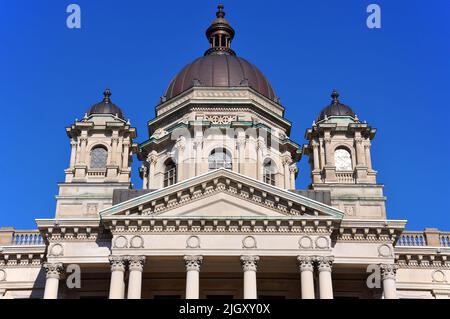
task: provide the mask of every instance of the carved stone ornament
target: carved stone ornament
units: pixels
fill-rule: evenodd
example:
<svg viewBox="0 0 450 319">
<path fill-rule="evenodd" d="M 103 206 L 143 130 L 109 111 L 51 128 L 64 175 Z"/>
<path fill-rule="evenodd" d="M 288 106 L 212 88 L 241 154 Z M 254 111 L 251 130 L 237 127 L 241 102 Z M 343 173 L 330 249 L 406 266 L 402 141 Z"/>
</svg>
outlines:
<svg viewBox="0 0 450 319">
<path fill-rule="evenodd" d="M 299 269 L 301 272 L 306 271 L 311 271 L 311 273 L 314 269 L 314 258 L 309 256 L 299 256 L 298 255 L 297 260 L 299 264 Z"/>
<path fill-rule="evenodd" d="M 138 235 L 136 235 L 130 239 L 130 247 L 133 248 L 143 248 L 144 246 L 144 241 L 142 237 Z"/>
<path fill-rule="evenodd" d="M 53 244 L 50 249 L 49 255 L 52 256 L 62 256 L 63 254 L 63 246 L 61 244 L 57 243 L 58 244 Z"/>
<path fill-rule="evenodd" d="M 43 266 L 46 272 L 46 277 L 49 278 L 55 278 L 60 279 L 60 276 L 63 270 L 63 264 L 61 263 L 44 263 L 44 265 Z"/>
<path fill-rule="evenodd" d="M 447 282 L 447 280 L 446 276 L 444 272 L 440 270 L 437 270 L 433 272 L 431 276 L 433 282 L 438 282 L 443 283 Z"/>
<path fill-rule="evenodd" d="M 127 248 L 128 244 L 128 241 L 126 237 L 122 236 L 118 236 L 114 241 L 114 247 L 117 248 Z"/>
<path fill-rule="evenodd" d="M 319 257 L 315 257 L 315 259 L 317 266 L 319 272 L 324 271 L 326 271 L 331 272 L 332 268 L 333 260 L 334 262 L 334 257 L 330 256 L 317 256 Z"/>
<path fill-rule="evenodd" d="M 302 249 L 311 249 L 313 245 L 313 243 L 312 239 L 308 236 L 302 236 L 299 240 L 299 247 Z"/>
<path fill-rule="evenodd" d="M 392 255 L 392 251 L 390 247 L 388 245 L 384 244 L 378 247 L 378 250 L 379 256 L 384 257 L 391 257 Z"/>
<path fill-rule="evenodd" d="M 200 238 L 197 236 L 190 236 L 186 241 L 186 247 L 189 248 L 200 248 Z"/>
<path fill-rule="evenodd" d="M 186 267 L 186 271 L 200 271 L 201 263 L 202 265 L 203 257 L 201 256 L 184 256 L 185 265 Z"/>
<path fill-rule="evenodd" d="M 0 282 L 2 281 L 6 281 L 6 274 L 5 270 L 1 269 L 0 270 Z"/>
<path fill-rule="evenodd" d="M 394 264 L 381 264 L 380 267 L 381 276 L 382 280 L 389 279 L 395 279 L 397 268 L 398 270 L 398 265 Z"/>
<path fill-rule="evenodd" d="M 126 261 L 127 261 L 125 256 L 111 256 L 110 255 L 109 260 L 111 267 L 111 271 L 120 271 L 124 272 L 126 269 Z"/>
<path fill-rule="evenodd" d="M 145 256 L 129 256 L 128 258 L 129 266 L 129 270 L 132 271 L 143 271 L 144 264 L 146 259 Z"/>
<path fill-rule="evenodd" d="M 321 237 L 317 237 L 315 241 L 315 246 L 320 249 L 325 249 L 329 248 L 329 242 L 328 238 L 327 238 L 323 236 L 319 236 Z"/>
<path fill-rule="evenodd" d="M 242 240 L 242 244 L 243 248 L 248 248 L 246 249 L 255 248 L 257 247 L 256 239 L 252 236 L 247 236 Z"/>
<path fill-rule="evenodd" d="M 259 260 L 259 256 L 241 256 L 240 260 L 241 260 L 242 267 L 244 272 L 247 271 L 257 271 L 257 265 Z"/>
</svg>

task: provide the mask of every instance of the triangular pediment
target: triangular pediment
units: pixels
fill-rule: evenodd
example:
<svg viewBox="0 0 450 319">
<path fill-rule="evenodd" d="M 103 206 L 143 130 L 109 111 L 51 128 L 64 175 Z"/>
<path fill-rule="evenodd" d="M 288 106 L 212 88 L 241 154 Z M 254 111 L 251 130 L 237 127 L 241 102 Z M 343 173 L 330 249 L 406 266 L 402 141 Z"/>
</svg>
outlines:
<svg viewBox="0 0 450 319">
<path fill-rule="evenodd" d="M 256 180 L 229 170 L 219 169 L 195 177 L 176 184 L 129 200 L 115 205 L 100 212 L 101 217 L 113 216 L 161 216 L 174 217 L 178 216 L 207 217 L 249 217 L 266 216 L 275 217 L 286 216 L 327 217 L 340 219 L 344 216 L 342 212 L 332 207 L 303 196 Z"/>
</svg>

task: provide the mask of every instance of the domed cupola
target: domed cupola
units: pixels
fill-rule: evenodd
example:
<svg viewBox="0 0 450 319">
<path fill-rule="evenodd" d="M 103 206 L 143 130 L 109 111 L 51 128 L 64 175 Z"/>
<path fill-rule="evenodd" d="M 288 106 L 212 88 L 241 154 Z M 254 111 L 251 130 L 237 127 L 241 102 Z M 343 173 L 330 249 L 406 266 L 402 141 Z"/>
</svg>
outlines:
<svg viewBox="0 0 450 319">
<path fill-rule="evenodd" d="M 119 106 L 118 106 L 111 101 L 110 96 L 112 95 L 110 90 L 108 88 L 103 92 L 104 97 L 102 101 L 98 103 L 93 105 L 89 110 L 87 114 L 88 116 L 96 114 L 108 114 L 115 115 L 120 118 L 124 119 L 123 113 Z"/>
<path fill-rule="evenodd" d="M 231 43 L 235 34 L 234 30 L 226 19 L 223 5 L 219 4 L 215 19 L 206 31 L 206 35 L 210 46 L 203 56 L 186 65 L 173 79 L 166 90 L 161 102 L 167 101 L 186 91 L 194 86 L 205 87 L 249 87 L 258 93 L 273 101 L 278 103 L 278 99 L 270 83 L 260 70 L 255 66 L 243 58 L 237 57 L 235 52 L 231 48 Z"/>
<path fill-rule="evenodd" d="M 330 105 L 326 106 L 320 113 L 318 119 L 317 117 L 317 122 L 321 121 L 333 116 L 347 116 L 351 117 L 356 118 L 356 116 L 352 109 L 348 106 L 344 104 L 342 104 L 339 100 L 339 93 L 335 90 L 334 89 L 331 95 L 332 99 Z"/>
</svg>

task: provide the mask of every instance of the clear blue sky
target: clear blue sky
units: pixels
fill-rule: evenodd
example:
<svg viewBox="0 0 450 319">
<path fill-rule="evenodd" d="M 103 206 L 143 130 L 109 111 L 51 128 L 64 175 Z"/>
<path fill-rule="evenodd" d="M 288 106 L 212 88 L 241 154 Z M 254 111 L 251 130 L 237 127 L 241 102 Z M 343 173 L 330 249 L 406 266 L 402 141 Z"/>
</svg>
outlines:
<svg viewBox="0 0 450 319">
<path fill-rule="evenodd" d="M 373 167 L 378 170 L 378 182 L 385 184 L 389 219 L 409 219 L 408 229 L 423 229 L 426 225 L 450 230 L 450 134 L 448 121 L 450 105 L 450 1 L 446 0 L 370 0 L 250 1 L 224 0 L 227 17 L 237 32 L 232 46 L 238 54 L 258 66 L 270 80 L 286 109 L 286 117 L 293 122 L 292 138 L 303 145 L 305 130 L 329 100 L 330 91 L 335 87 L 341 92 L 341 101 L 351 106 L 362 120 L 379 129 L 372 147 Z M 138 130 L 138 143 L 147 139 L 146 121 L 154 117 L 154 107 L 171 79 L 183 66 L 202 54 L 207 47 L 204 31 L 213 19 L 217 2 L 209 0 L 184 1 L 40 0 L 0 0 L 0 101 L 2 116 L 2 136 L 0 200 L 0 225 L 21 228 L 35 228 L 34 218 L 50 218 L 54 216 L 57 182 L 64 179 L 63 171 L 69 163 L 69 143 L 64 128 L 83 115 L 92 104 L 100 100 L 103 89 L 108 86 L 113 92 L 112 98 L 124 111 Z M 371 3 L 380 4 L 382 11 L 382 29 L 372 31 L 366 27 L 366 6 Z M 71 30 L 66 27 L 66 6 L 71 3 L 80 4 L 82 12 L 82 30 Z M 305 157 L 301 163 L 297 188 L 305 188 L 309 182 L 309 171 Z M 137 173 L 138 162 L 135 158 L 133 181 L 136 187 L 142 187 Z"/>
</svg>

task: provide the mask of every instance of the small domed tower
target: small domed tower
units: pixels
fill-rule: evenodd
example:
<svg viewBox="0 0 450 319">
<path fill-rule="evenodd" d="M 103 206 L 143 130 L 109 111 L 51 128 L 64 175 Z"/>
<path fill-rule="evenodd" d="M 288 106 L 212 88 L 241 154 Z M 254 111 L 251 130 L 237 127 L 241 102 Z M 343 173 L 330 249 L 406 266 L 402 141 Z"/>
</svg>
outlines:
<svg viewBox="0 0 450 319">
<path fill-rule="evenodd" d="M 130 179 L 131 173 L 132 151 L 137 146 L 133 144 L 133 140 L 136 136 L 136 129 L 131 127 L 129 121 L 125 120 L 122 110 L 111 101 L 111 90 L 105 89 L 103 100 L 95 104 L 90 108 L 81 121 L 76 120 L 71 126 L 65 129 L 71 143 L 71 151 L 69 167 L 65 171 L 65 182 L 60 184 L 57 199 L 56 217 L 66 217 L 95 216 L 99 210 L 111 206 L 113 189 L 129 189 L 131 185 Z"/>
<path fill-rule="evenodd" d="M 383 185 L 377 184 L 376 177 L 376 171 L 372 169 L 371 154 L 371 140 L 375 137 L 376 129 L 371 127 L 366 123 L 361 123 L 352 109 L 339 101 L 339 93 L 335 89 L 331 95 L 331 103 L 322 110 L 311 128 L 307 129 L 305 137 L 309 142 L 303 149 L 303 154 L 308 155 L 311 168 L 312 183 L 311 188 L 315 190 L 330 190 L 332 198 L 332 205 L 344 211 L 348 217 L 374 218 L 385 218 L 385 198 L 383 194 Z"/>
</svg>

